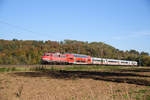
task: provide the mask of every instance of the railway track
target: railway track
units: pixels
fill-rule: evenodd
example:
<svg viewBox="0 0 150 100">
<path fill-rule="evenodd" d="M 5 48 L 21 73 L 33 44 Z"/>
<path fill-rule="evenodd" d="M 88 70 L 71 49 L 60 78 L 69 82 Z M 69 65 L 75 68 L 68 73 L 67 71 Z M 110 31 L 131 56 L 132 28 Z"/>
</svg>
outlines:
<svg viewBox="0 0 150 100">
<path fill-rule="evenodd" d="M 25 67 L 29 68 L 40 67 L 70 67 L 77 66 L 75 67 L 80 66 L 86 66 L 84 65 L 44 65 L 38 64 L 40 65 L 0 65 L 0 67 L 5 67 L 9 68 L 14 67 Z"/>
</svg>

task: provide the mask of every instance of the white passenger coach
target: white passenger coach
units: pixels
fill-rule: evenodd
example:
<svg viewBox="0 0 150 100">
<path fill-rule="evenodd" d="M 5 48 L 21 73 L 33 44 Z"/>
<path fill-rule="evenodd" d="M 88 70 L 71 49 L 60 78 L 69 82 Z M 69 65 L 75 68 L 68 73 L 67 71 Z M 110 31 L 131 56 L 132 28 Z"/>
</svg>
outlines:
<svg viewBox="0 0 150 100">
<path fill-rule="evenodd" d="M 95 64 L 109 65 L 117 65 L 130 66 L 137 66 L 137 62 L 136 61 L 132 61 L 122 60 L 110 59 L 100 58 L 92 57 L 92 63 Z"/>
</svg>

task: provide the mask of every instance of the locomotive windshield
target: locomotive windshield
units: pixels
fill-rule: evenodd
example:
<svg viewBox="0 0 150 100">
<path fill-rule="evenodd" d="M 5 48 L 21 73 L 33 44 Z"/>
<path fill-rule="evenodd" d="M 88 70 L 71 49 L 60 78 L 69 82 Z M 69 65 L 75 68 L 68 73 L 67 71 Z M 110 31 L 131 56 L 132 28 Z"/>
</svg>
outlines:
<svg viewBox="0 0 150 100">
<path fill-rule="evenodd" d="M 44 56 L 51 56 L 51 54 L 47 53 L 45 53 Z"/>
</svg>

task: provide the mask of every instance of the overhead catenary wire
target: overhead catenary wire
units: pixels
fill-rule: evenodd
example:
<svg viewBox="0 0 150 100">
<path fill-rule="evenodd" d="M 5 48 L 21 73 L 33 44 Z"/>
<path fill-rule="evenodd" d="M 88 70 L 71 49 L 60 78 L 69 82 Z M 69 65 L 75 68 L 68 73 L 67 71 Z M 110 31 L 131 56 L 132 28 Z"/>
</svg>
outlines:
<svg viewBox="0 0 150 100">
<path fill-rule="evenodd" d="M 4 21 L 0 20 L 0 24 L 4 24 L 10 26 L 10 27 L 18 29 L 24 31 L 31 33 L 36 35 L 37 33 L 42 35 L 43 33 L 36 32 L 29 29 L 23 27 L 19 25 L 15 25 Z"/>
<path fill-rule="evenodd" d="M 17 25 L 10 23 L 7 22 L 2 20 L 1 18 L 0 20 L 0 24 L 6 25 L 11 27 L 12 28 L 18 29 L 26 32 L 32 33 L 33 36 L 37 36 L 37 34 L 42 36 L 46 36 L 47 37 L 48 34 L 49 36 L 49 33 L 42 33 L 33 31 L 27 28 L 23 27 L 19 25 Z M 65 33 L 64 35 L 73 35 L 69 33 L 67 34 Z M 17 34 L 21 34 L 21 32 L 17 32 Z M 0 35 L 5 35 L 2 33 L 0 33 Z M 51 34 L 50 36 L 53 37 L 51 36 L 55 36 Z M 47 34 L 47 35 L 43 35 L 43 34 Z M 16 34 L 16 33 L 15 32 L 15 34 Z"/>
</svg>

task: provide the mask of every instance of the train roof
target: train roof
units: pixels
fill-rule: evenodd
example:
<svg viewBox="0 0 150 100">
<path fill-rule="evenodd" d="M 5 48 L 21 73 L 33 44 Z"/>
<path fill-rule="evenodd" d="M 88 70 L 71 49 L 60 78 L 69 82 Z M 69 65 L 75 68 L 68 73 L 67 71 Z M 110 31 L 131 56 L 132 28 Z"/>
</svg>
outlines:
<svg viewBox="0 0 150 100">
<path fill-rule="evenodd" d="M 64 54 L 68 54 L 72 55 L 76 57 L 89 57 L 89 56 L 81 54 L 68 53 L 64 53 Z"/>
<path fill-rule="evenodd" d="M 104 59 L 102 58 L 92 57 L 92 59 Z"/>
</svg>

